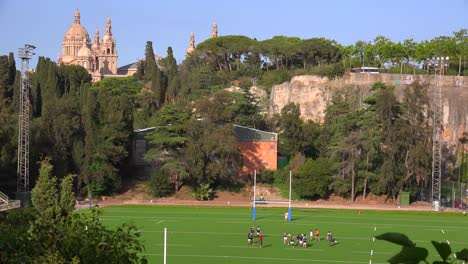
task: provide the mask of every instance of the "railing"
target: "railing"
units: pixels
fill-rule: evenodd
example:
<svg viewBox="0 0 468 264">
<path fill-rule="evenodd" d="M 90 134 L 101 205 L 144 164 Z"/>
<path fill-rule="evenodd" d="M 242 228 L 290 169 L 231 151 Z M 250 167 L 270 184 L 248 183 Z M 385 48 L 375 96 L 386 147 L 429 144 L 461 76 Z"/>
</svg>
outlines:
<svg viewBox="0 0 468 264">
<path fill-rule="evenodd" d="M 0 205 L 0 211 L 11 210 L 9 209 L 19 208 L 20 206 L 20 201 L 18 200 L 10 200 L 9 203 Z"/>
<path fill-rule="evenodd" d="M 7 204 L 9 203 L 9 199 L 7 195 L 0 191 L 0 203 L 4 203 Z"/>
</svg>

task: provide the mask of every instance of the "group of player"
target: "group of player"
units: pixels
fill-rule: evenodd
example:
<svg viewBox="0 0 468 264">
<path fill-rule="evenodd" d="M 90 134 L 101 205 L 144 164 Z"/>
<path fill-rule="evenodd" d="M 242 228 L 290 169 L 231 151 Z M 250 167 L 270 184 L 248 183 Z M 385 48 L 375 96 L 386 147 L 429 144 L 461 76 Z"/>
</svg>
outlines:
<svg viewBox="0 0 468 264">
<path fill-rule="evenodd" d="M 308 239 L 306 234 L 299 234 L 295 237 L 289 233 L 285 232 L 283 234 L 283 241 L 285 245 L 289 245 L 295 247 L 297 244 L 298 246 L 306 248 L 308 244 L 307 243 Z M 317 227 L 314 231 L 310 230 L 309 237 L 311 239 L 315 238 L 315 241 L 319 242 L 320 240 L 320 233 Z M 327 236 L 327 241 L 329 242 L 330 246 L 336 244 L 338 241 L 335 240 L 331 231 L 328 231 Z"/>
<path fill-rule="evenodd" d="M 261 229 L 259 225 L 256 229 L 256 231 L 253 226 L 250 229 L 248 236 L 248 244 L 251 245 L 254 243 L 254 239 L 255 237 L 254 235 L 255 231 L 258 238 L 259 247 L 262 248 L 263 246 L 263 235 L 261 233 Z"/>
</svg>

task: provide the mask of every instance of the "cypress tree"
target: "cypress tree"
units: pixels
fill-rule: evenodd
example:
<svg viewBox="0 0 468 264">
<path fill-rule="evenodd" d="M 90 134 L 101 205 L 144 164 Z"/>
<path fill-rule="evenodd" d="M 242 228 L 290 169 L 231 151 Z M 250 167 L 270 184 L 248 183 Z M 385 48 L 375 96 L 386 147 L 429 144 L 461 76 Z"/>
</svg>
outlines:
<svg viewBox="0 0 468 264">
<path fill-rule="evenodd" d="M 157 68 L 152 42 L 148 40 L 146 46 L 145 51 L 145 55 L 144 74 L 144 79 L 147 81 L 151 81 L 156 68 Z"/>
</svg>

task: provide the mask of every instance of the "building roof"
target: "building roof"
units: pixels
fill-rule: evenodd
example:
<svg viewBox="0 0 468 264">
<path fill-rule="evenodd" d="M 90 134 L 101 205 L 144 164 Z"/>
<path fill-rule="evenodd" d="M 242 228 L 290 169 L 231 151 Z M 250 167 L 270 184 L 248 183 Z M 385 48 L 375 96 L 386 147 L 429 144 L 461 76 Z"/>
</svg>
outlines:
<svg viewBox="0 0 468 264">
<path fill-rule="evenodd" d="M 277 133 L 264 131 L 256 129 L 238 125 L 234 125 L 234 129 L 236 136 L 237 140 L 241 142 L 277 142 Z"/>
<path fill-rule="evenodd" d="M 139 62 L 137 62 L 139 61 L 135 62 L 122 66 L 118 68 L 118 71 L 132 69 L 137 69 L 138 65 Z"/>
</svg>

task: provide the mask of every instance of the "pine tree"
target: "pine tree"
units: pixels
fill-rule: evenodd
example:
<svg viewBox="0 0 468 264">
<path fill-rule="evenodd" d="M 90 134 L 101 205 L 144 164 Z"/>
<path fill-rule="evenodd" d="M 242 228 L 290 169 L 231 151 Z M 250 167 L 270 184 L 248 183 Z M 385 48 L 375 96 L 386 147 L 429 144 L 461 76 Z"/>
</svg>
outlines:
<svg viewBox="0 0 468 264">
<path fill-rule="evenodd" d="M 63 216 L 65 216 L 73 212 L 75 203 L 75 194 L 73 191 L 73 183 L 75 175 L 73 175 L 69 174 L 62 179 L 61 184 L 61 190 L 60 194 L 59 207 Z"/>
<path fill-rule="evenodd" d="M 50 159 L 46 159 L 41 161 L 39 174 L 39 177 L 32 191 L 31 198 L 32 204 L 39 214 L 45 218 L 49 218 L 55 216 L 56 204 L 57 182 L 56 178 L 52 176 L 53 167 L 50 162 Z"/>
</svg>

